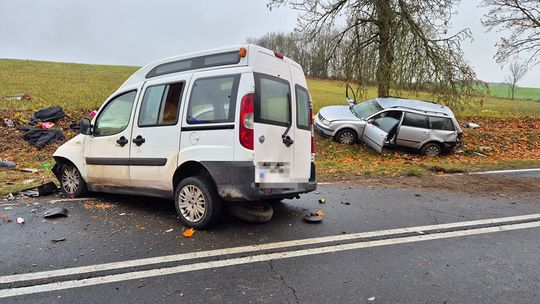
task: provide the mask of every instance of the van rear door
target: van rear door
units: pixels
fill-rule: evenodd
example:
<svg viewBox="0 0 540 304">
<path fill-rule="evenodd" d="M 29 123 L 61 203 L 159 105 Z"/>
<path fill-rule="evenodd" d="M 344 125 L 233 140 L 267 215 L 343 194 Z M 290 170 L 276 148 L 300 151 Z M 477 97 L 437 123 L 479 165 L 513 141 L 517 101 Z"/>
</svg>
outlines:
<svg viewBox="0 0 540 304">
<path fill-rule="evenodd" d="M 269 188 L 280 187 L 274 183 L 290 182 L 290 172 L 294 158 L 295 140 L 295 126 L 293 122 L 293 113 L 292 93 L 290 80 L 284 75 L 277 76 L 260 73 L 254 73 L 255 87 L 254 132 L 255 182 L 262 188 Z M 284 60 L 286 70 L 284 71 L 288 73 L 288 66 Z"/>
</svg>

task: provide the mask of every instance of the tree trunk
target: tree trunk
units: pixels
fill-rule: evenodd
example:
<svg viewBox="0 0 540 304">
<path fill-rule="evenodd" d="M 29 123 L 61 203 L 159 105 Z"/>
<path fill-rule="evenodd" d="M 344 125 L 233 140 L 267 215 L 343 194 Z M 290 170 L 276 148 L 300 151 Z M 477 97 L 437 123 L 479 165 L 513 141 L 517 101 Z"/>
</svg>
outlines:
<svg viewBox="0 0 540 304">
<path fill-rule="evenodd" d="M 378 97 L 385 97 L 389 96 L 390 86 L 392 77 L 393 49 L 391 40 L 392 22 L 392 9 L 390 1 L 382 1 L 376 0 L 375 5 L 378 21 L 379 37 L 379 43 L 378 48 L 379 58 L 376 75 L 378 86 Z"/>
</svg>

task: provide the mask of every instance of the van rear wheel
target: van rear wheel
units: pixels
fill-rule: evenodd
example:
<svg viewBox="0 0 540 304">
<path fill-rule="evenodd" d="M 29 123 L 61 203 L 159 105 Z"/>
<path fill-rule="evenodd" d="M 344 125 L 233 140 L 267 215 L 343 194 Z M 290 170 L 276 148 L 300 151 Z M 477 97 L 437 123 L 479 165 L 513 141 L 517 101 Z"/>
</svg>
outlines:
<svg viewBox="0 0 540 304">
<path fill-rule="evenodd" d="M 60 170 L 60 185 L 61 190 L 66 196 L 75 198 L 83 196 L 87 191 L 86 184 L 79 171 L 75 166 L 71 164 L 66 163 L 61 165 Z"/>
<path fill-rule="evenodd" d="M 201 176 L 195 176 L 186 178 L 179 183 L 175 192 L 175 205 L 178 216 L 183 225 L 192 228 L 201 229 L 206 228 L 215 223 L 221 214 L 222 204 L 218 196 L 215 188 L 212 182 Z"/>
</svg>

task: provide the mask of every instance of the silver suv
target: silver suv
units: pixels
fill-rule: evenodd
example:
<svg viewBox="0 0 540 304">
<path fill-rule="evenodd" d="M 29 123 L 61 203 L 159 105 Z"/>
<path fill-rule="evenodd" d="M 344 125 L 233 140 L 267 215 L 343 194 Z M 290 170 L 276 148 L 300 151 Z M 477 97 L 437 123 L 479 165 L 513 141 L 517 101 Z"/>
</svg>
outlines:
<svg viewBox="0 0 540 304">
<path fill-rule="evenodd" d="M 322 137 L 332 138 L 339 143 L 348 144 L 356 143 L 360 140 L 381 154 L 383 146 L 400 146 L 418 149 L 422 155 L 438 156 L 445 152 L 450 151 L 459 144 L 462 131 L 452 111 L 447 106 L 417 100 L 389 97 L 368 100 L 358 104 L 352 99 L 346 98 L 350 106 L 330 106 L 322 108 L 316 116 L 315 125 L 317 131 Z"/>
</svg>

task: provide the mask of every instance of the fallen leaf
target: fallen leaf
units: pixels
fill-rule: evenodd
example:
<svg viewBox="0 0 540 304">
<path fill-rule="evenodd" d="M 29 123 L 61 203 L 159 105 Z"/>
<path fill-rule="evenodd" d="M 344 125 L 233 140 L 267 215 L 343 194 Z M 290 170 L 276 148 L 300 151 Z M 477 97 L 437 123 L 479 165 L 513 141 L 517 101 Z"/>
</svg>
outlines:
<svg viewBox="0 0 540 304">
<path fill-rule="evenodd" d="M 195 231 L 193 228 L 191 228 L 187 229 L 187 230 L 183 232 L 183 236 L 186 238 L 188 238 L 192 237 Z"/>
</svg>

